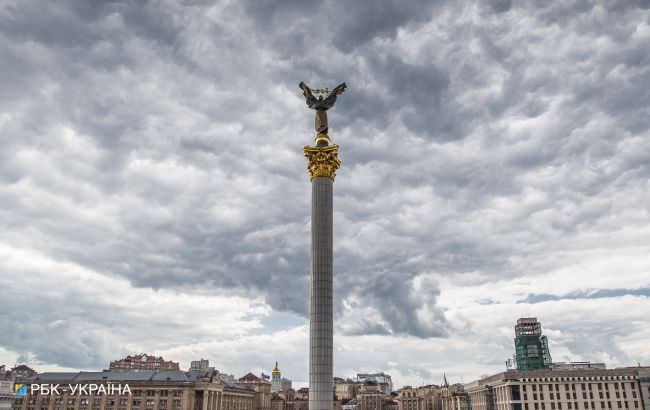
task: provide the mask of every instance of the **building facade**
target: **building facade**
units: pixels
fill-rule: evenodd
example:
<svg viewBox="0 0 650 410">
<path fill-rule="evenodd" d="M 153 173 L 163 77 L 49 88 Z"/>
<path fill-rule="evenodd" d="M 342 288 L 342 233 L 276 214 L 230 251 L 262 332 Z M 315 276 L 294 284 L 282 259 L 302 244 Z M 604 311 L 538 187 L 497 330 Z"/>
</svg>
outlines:
<svg viewBox="0 0 650 410">
<path fill-rule="evenodd" d="M 581 362 L 555 362 L 550 364 L 549 368 L 552 370 L 573 370 L 594 369 L 606 369 L 606 365 L 603 363 Z"/>
<path fill-rule="evenodd" d="M 89 393 L 78 388 L 74 393 L 68 389 L 59 395 L 46 395 L 36 394 L 14 399 L 13 410 L 255 410 L 255 392 L 243 386 L 224 383 L 214 379 L 209 375 L 194 375 L 180 371 L 170 372 L 142 371 L 138 372 L 109 372 L 43 373 L 28 379 L 27 384 L 58 384 L 62 386 L 92 384 L 101 385 L 110 392 L 110 385 L 128 385 L 131 395 L 120 392 L 113 394 Z"/>
<path fill-rule="evenodd" d="M 195 361 L 191 361 L 190 367 L 189 371 L 205 372 L 214 371 L 215 369 L 214 367 L 210 367 L 209 364 L 209 360 L 200 358 L 202 359 Z"/>
<path fill-rule="evenodd" d="M 380 389 L 386 397 L 390 396 L 393 389 L 393 384 L 391 376 L 382 372 L 375 373 L 361 373 L 357 374 L 356 381 L 361 384 L 370 381 L 378 383 Z"/>
<path fill-rule="evenodd" d="M 595 369 L 575 370 L 544 370 L 524 372 L 516 371 L 503 372 L 465 385 L 465 389 L 469 395 L 471 410 L 650 410 L 649 404 L 644 395 L 648 393 L 647 381 L 650 376 L 650 368 Z"/>
<path fill-rule="evenodd" d="M 13 390 L 13 381 L 5 380 L 0 379 L 0 410 L 6 410 L 11 409 L 14 401 L 15 396 Z"/>
<path fill-rule="evenodd" d="M 248 373 L 239 379 L 238 383 L 256 392 L 256 402 L 254 406 L 256 410 L 271 410 L 271 383 L 258 377 L 251 373 Z"/>
<path fill-rule="evenodd" d="M 334 389 L 335 395 L 337 400 L 346 401 L 353 399 L 355 396 L 355 382 L 349 379 L 344 379 L 335 377 L 333 381 L 334 385 Z"/>
<path fill-rule="evenodd" d="M 463 392 L 452 392 L 449 394 L 443 394 L 441 397 L 441 410 L 469 410 L 470 408 L 469 397 L 467 393 Z"/>
<path fill-rule="evenodd" d="M 443 388 L 441 386 L 433 385 L 428 385 L 415 388 L 408 386 L 406 386 L 400 390 L 399 396 L 397 397 L 398 405 L 398 410 L 442 410 L 441 397 Z"/>
<path fill-rule="evenodd" d="M 291 390 L 292 383 L 291 380 L 286 379 L 281 377 L 281 372 L 278 366 L 278 364 L 276 361 L 275 367 L 272 371 L 271 382 L 271 392 L 274 393 L 282 392 Z"/>
<path fill-rule="evenodd" d="M 110 362 L 109 371 L 116 372 L 134 372 L 155 370 L 156 371 L 179 371 L 180 369 L 178 362 L 166 361 L 163 358 L 145 354 L 141 354 L 133 356 L 127 356 L 126 358 Z"/>
<path fill-rule="evenodd" d="M 378 383 L 373 381 L 366 381 L 356 396 L 357 410 L 386 410 L 386 398 L 384 393 L 382 392 Z"/>
</svg>

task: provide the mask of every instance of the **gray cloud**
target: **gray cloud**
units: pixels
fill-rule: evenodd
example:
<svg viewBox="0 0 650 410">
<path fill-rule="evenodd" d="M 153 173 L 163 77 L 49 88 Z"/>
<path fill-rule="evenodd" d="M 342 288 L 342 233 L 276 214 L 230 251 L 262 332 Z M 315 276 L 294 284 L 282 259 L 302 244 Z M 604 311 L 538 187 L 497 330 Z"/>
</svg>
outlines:
<svg viewBox="0 0 650 410">
<path fill-rule="evenodd" d="M 347 80 L 349 87 L 331 112 L 332 136 L 341 146 L 343 165 L 336 183 L 336 267 L 337 323 L 341 332 L 351 335 L 383 334 L 392 337 L 453 337 L 456 331 L 443 303 L 446 280 L 469 288 L 499 281 L 524 281 L 581 260 L 581 254 L 563 255 L 564 250 L 622 249 L 640 244 L 649 225 L 645 184 L 649 174 L 648 115 L 650 80 L 647 46 L 647 2 L 536 2 L 528 4 L 497 0 L 485 4 L 436 2 L 295 2 L 133 4 L 124 2 L 54 3 L 17 2 L 0 8 L 0 120 L 1 242 L 111 277 L 127 279 L 134 288 L 237 295 L 264 300 L 273 310 L 306 315 L 308 291 L 309 185 L 300 146 L 310 142 L 312 116 L 301 99 L 297 82 L 328 86 Z M 75 359 L 75 353 L 105 349 L 107 342 L 93 331 L 74 341 L 75 322 L 57 329 L 72 348 L 55 352 L 35 343 L 31 348 L 49 361 L 68 366 L 95 366 L 107 357 Z M 56 316 L 44 308 L 31 329 L 18 329 L 14 339 L 0 338 L 0 346 L 16 348 L 20 337 L 38 334 L 39 324 L 53 323 L 69 309 L 64 305 Z M 556 296 L 575 291 L 559 288 Z"/>
</svg>

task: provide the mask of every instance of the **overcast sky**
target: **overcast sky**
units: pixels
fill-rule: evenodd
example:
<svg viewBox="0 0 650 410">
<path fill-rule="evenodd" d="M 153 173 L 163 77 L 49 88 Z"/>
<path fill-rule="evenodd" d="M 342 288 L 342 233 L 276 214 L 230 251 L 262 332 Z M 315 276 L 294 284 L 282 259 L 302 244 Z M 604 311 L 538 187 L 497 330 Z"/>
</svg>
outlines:
<svg viewBox="0 0 650 410">
<path fill-rule="evenodd" d="M 422 1 L 167 1 L 16 1 L 0 4 L 0 364 L 29 363 L 39 370 L 106 368 L 110 360 L 141 352 L 160 354 L 187 367 L 192 359 L 207 358 L 219 370 L 240 376 L 248 371 L 269 373 L 277 359 L 285 376 L 302 386 L 307 381 L 310 187 L 302 146 L 313 142 L 313 116 L 297 86 L 301 80 L 314 87 L 349 85 L 330 113 L 330 135 L 340 146 L 341 167 L 334 186 L 335 256 L 335 375 L 346 377 L 365 370 L 391 373 L 396 385 L 430 383 L 470 381 L 482 374 L 501 371 L 513 353 L 514 324 L 523 314 L 540 318 L 555 361 L 601 360 L 611 367 L 650 363 L 650 2 L 646 0 Z"/>
</svg>

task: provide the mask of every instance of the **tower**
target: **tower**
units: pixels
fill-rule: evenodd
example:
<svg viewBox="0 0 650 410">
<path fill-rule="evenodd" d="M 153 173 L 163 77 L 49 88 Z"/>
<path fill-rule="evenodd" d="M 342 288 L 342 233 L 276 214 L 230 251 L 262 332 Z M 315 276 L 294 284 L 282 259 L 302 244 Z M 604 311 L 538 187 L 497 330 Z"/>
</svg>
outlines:
<svg viewBox="0 0 650 410">
<path fill-rule="evenodd" d="M 542 336 L 541 325 L 536 318 L 520 318 L 515 327 L 516 339 L 515 337 L 516 361 L 517 370 L 521 371 L 525 371 L 549 368 L 551 361 L 550 353 L 546 336 Z"/>
<path fill-rule="evenodd" d="M 282 377 L 281 376 L 281 372 L 278 366 L 278 362 L 276 360 L 275 367 L 272 371 L 271 384 L 271 392 L 274 393 L 286 392 L 291 390 L 292 381 Z"/>
<path fill-rule="evenodd" d="M 316 133 L 315 146 L 304 146 L 304 153 L 308 160 L 308 169 L 312 186 L 311 231 L 310 314 L 309 384 L 309 410 L 333 410 L 333 184 L 337 171 L 341 164 L 338 158 L 338 145 L 331 145 L 331 140 L 328 134 L 327 110 L 333 106 L 338 95 L 346 89 L 345 82 L 332 90 L 322 89 L 311 90 L 308 86 L 301 82 L 299 86 L 303 91 L 308 106 L 316 111 L 315 124 Z M 321 94 L 318 99 L 312 93 Z M 330 92 L 324 100 L 322 95 Z"/>
</svg>

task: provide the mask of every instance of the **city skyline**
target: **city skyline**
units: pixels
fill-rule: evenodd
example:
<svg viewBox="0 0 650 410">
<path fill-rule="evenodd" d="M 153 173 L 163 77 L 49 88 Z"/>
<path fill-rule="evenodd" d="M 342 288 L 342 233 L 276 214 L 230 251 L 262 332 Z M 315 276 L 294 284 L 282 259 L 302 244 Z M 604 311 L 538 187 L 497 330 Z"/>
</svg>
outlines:
<svg viewBox="0 0 650 410">
<path fill-rule="evenodd" d="M 392 375 L 397 387 L 441 380 L 459 382 L 502 371 L 514 352 L 514 326 L 518 317 L 538 317 L 554 361 L 601 361 L 612 367 L 649 363 L 650 259 L 650 132 L 647 118 L 650 105 L 650 6 L 645 2 L 518 2 L 494 0 L 482 2 L 258 2 L 254 1 L 134 3 L 6 1 L 0 8 L 0 95 L 0 282 L 0 364 L 28 363 L 42 370 L 97 370 L 119 357 L 145 352 L 180 362 L 182 369 L 201 357 L 227 373 L 268 372 L 278 360 L 283 375 L 301 387 L 308 379 L 309 187 L 302 147 L 313 142 L 313 120 L 297 83 L 330 88 L 344 80 L 348 87 L 330 116 L 332 142 L 341 146 L 334 201 L 334 376 L 381 370 Z"/>
</svg>

